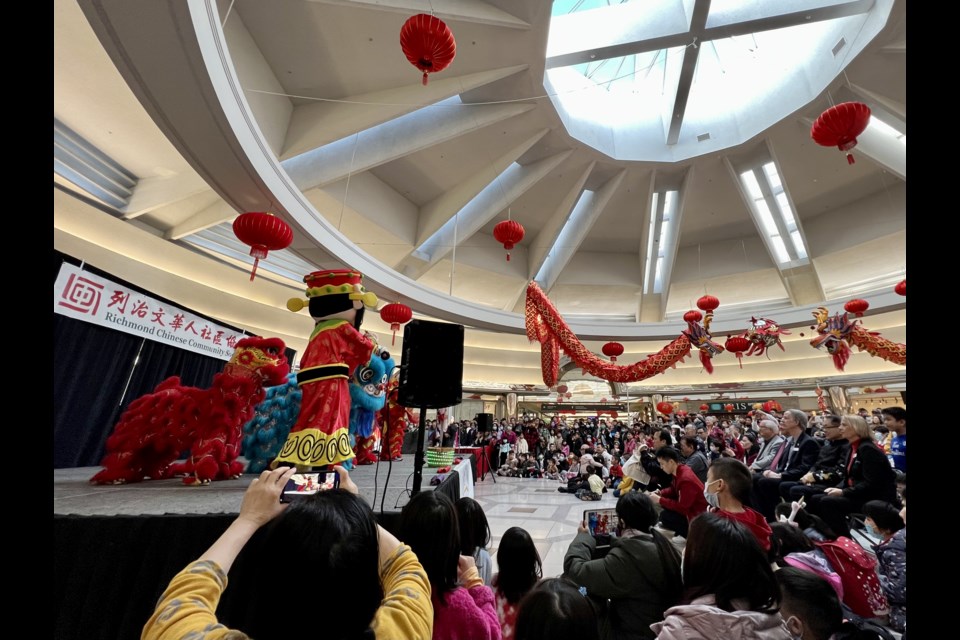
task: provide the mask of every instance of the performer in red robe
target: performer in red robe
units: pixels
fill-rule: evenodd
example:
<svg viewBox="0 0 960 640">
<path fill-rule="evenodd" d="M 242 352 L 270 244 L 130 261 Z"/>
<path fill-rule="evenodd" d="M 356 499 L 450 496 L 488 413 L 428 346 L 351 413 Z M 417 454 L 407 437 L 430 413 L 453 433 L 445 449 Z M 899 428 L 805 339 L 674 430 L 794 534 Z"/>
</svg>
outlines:
<svg viewBox="0 0 960 640">
<path fill-rule="evenodd" d="M 376 307 L 377 295 L 363 290 L 361 273 L 343 269 L 313 272 L 304 277 L 310 313 L 316 322 L 307 347 L 301 359 L 297 382 L 303 393 L 300 414 L 274 464 L 294 464 L 299 468 L 333 465 L 354 458 L 348 431 L 350 407 L 349 377 L 358 366 L 369 361 L 375 344 L 358 331 L 363 319 L 364 305 Z M 302 299 L 293 298 L 286 304 L 291 311 L 298 311 L 306 305 Z"/>
<path fill-rule="evenodd" d="M 378 413 L 380 427 L 386 441 L 381 443 L 380 460 L 402 460 L 402 446 L 407 424 L 408 410 L 397 403 L 398 397 L 399 374 L 394 374 L 388 386 L 387 404 Z"/>
</svg>

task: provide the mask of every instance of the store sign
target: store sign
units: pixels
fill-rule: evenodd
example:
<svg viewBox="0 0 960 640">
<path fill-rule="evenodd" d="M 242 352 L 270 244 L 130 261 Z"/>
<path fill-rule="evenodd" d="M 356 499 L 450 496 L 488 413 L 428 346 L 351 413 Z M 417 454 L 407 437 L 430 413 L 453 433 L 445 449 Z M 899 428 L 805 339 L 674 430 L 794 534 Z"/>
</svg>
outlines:
<svg viewBox="0 0 960 640">
<path fill-rule="evenodd" d="M 610 412 L 608 411 L 627 412 L 627 405 L 623 403 L 541 403 L 539 411 L 544 412 L 573 411 L 580 412 L 595 413 L 599 411 Z"/>
<path fill-rule="evenodd" d="M 729 412 L 726 408 L 727 405 L 733 405 L 733 411 L 748 411 L 752 409 L 752 404 L 747 402 L 730 402 L 728 403 L 710 403 L 710 412 Z"/>
<path fill-rule="evenodd" d="M 224 327 L 174 306 L 164 303 L 65 262 L 61 267 L 54 289 L 54 312 L 76 319 L 107 327 L 223 360 L 229 360 L 234 354 L 236 343 L 246 335 Z"/>
</svg>

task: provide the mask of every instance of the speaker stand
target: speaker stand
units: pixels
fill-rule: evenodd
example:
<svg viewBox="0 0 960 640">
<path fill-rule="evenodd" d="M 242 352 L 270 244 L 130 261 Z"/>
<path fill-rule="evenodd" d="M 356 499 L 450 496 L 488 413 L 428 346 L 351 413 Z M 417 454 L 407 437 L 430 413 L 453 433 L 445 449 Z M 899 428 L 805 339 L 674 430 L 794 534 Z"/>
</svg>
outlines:
<svg viewBox="0 0 960 640">
<path fill-rule="evenodd" d="M 420 410 L 418 427 L 417 446 L 415 457 L 413 481 L 413 485 L 411 493 L 411 497 L 416 495 L 421 491 L 422 479 L 422 471 L 425 456 L 424 449 L 426 413 L 426 407 L 421 406 Z"/>
</svg>

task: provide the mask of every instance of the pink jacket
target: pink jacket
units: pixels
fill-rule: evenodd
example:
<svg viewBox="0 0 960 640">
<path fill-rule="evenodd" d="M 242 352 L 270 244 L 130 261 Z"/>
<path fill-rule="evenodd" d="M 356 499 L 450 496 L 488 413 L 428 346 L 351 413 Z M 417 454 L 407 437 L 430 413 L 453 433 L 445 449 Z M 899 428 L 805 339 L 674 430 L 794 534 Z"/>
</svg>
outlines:
<svg viewBox="0 0 960 640">
<path fill-rule="evenodd" d="M 433 636 L 434 640 L 501 640 L 501 627 L 496 608 L 494 594 L 490 587 L 484 586 L 477 577 L 479 584 L 471 580 L 467 584 L 478 584 L 468 588 L 458 587 L 445 594 L 446 605 L 441 604 L 435 593 L 432 598 L 434 610 L 434 619 Z"/>
<path fill-rule="evenodd" d="M 650 625 L 658 640 L 789 640 L 793 637 L 788 631 L 779 613 L 769 614 L 751 611 L 741 611 L 727 612 L 715 606 L 714 596 L 708 595 L 694 600 L 691 604 L 672 607 L 665 612 L 665 621 Z"/>
</svg>

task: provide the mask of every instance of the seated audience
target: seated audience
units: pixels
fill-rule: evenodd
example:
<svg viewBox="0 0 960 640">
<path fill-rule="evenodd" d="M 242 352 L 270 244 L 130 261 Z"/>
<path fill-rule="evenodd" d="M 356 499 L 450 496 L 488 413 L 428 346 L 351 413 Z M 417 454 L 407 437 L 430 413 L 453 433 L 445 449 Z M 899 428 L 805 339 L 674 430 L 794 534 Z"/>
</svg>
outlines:
<svg viewBox="0 0 960 640">
<path fill-rule="evenodd" d="M 492 539 L 489 524 L 481 505 L 475 499 L 464 497 L 456 501 L 456 506 L 461 544 L 460 554 L 473 557 L 479 574 L 485 585 L 490 586 L 493 574 L 492 559 L 486 548 Z"/>
<path fill-rule="evenodd" d="M 830 415 L 825 418 L 824 425 L 825 441 L 812 468 L 805 474 L 795 481 L 784 480 L 780 483 L 779 490 L 781 497 L 788 502 L 798 500 L 803 496 L 810 496 L 818 493 L 822 493 L 825 489 L 838 483 L 844 475 L 844 462 L 846 458 L 848 443 L 842 436 L 840 427 L 841 421 L 840 416 Z"/>
<path fill-rule="evenodd" d="M 889 407 L 882 410 L 882 415 L 885 425 L 893 435 L 890 444 L 890 452 L 889 456 L 891 463 L 897 471 L 906 473 L 907 469 L 906 460 L 906 410 L 901 407 Z"/>
<path fill-rule="evenodd" d="M 735 459 L 727 457 L 715 460 L 708 470 L 707 481 L 704 486 L 704 497 L 714 512 L 722 516 L 741 522 L 754 534 L 765 552 L 769 551 L 771 529 L 762 515 L 745 505 L 749 504 L 752 476 L 745 464 Z"/>
<path fill-rule="evenodd" d="M 515 634 L 515 640 L 557 640 L 561 638 L 569 638 L 577 640 L 600 640 L 598 618 L 591 601 L 582 594 L 575 585 L 561 578 L 550 578 L 542 581 L 521 601 L 517 616 L 517 624 Z"/>
<path fill-rule="evenodd" d="M 865 523 L 872 533 L 880 537 L 881 541 L 874 549 L 876 555 L 881 582 L 890 607 L 889 624 L 895 631 L 902 632 L 906 631 L 906 530 L 905 523 L 897 509 L 889 503 L 878 501 L 869 501 L 863 505 L 863 512 L 866 516 Z"/>
<path fill-rule="evenodd" d="M 647 494 L 653 502 L 661 506 L 660 522 L 663 527 L 674 532 L 679 536 L 686 537 L 690 520 L 706 511 L 707 503 L 703 495 L 704 485 L 688 467 L 680 462 L 679 452 L 671 447 L 662 447 L 656 451 L 657 461 L 664 472 L 673 477 L 672 485 L 657 492 Z"/>
<path fill-rule="evenodd" d="M 757 434 L 748 430 L 744 434 L 741 438 L 741 444 L 744 448 L 745 454 L 745 463 L 748 467 L 754 463 L 758 456 L 760 451 L 760 447 Z"/>
<path fill-rule="evenodd" d="M 683 560 L 684 603 L 666 610 L 664 621 L 651 625 L 659 640 L 717 640 L 727 638 L 777 640 L 793 640 L 779 612 L 780 592 L 771 567 L 755 536 L 741 523 L 713 513 L 705 513 L 692 520 Z"/>
<path fill-rule="evenodd" d="M 264 640 L 290 638 L 291 626 L 278 623 L 278 615 L 289 609 L 291 591 L 276 582 L 278 557 L 272 553 L 254 561 L 250 583 L 244 585 L 251 596 L 243 631 L 231 630 L 218 623 L 215 612 L 235 558 L 257 530 L 268 523 L 261 548 L 274 550 L 309 567 L 310 580 L 338 587 L 324 592 L 323 605 L 338 613 L 337 624 L 324 626 L 324 638 L 339 639 L 368 637 L 371 632 L 380 638 L 430 638 L 433 632 L 433 609 L 429 596 L 430 587 L 426 573 L 411 548 L 377 525 L 372 512 L 343 468 L 335 467 L 340 477 L 340 487 L 286 504 L 278 502 L 282 491 L 295 469 L 290 466 L 262 472 L 245 492 L 238 516 L 207 551 L 173 578 L 143 630 L 144 639 L 177 639 L 195 637 L 211 640 L 253 637 Z"/>
<path fill-rule="evenodd" d="M 767 470 L 762 472 L 762 477 L 755 478 L 754 491 L 758 510 L 768 519 L 772 519 L 774 510 L 780 499 L 779 486 L 782 481 L 797 481 L 809 471 L 818 458 L 820 444 L 811 436 L 806 433 L 807 416 L 802 410 L 790 409 L 784 412 L 781 421 L 781 429 L 788 438 L 779 450 Z"/>
<path fill-rule="evenodd" d="M 608 638 L 620 640 L 655 637 L 649 625 L 663 620 L 665 610 L 678 603 L 683 585 L 680 566 L 680 555 L 675 546 L 653 526 L 657 521 L 656 510 L 651 500 L 644 494 L 632 492 L 623 495 L 617 503 L 616 509 L 619 522 L 617 534 L 611 541 L 611 550 L 603 557 L 595 560 L 596 540 L 590 533 L 585 523 L 581 523 L 578 533 L 568 548 L 564 562 L 564 576 L 574 583 L 585 588 L 589 596 L 610 601 L 605 627 L 609 629 Z"/>
<path fill-rule="evenodd" d="M 763 443 L 760 448 L 757 456 L 753 463 L 749 466 L 752 472 L 761 473 L 768 469 L 782 446 L 786 440 L 780 433 L 780 429 L 779 422 L 770 417 L 764 417 L 759 421 L 758 432 Z"/>
<path fill-rule="evenodd" d="M 490 588 L 484 585 L 472 556 L 460 555 L 459 525 L 455 505 L 446 495 L 435 491 L 426 491 L 414 495 L 401 512 L 397 525 L 400 539 L 409 544 L 420 560 L 430 581 L 434 613 L 433 640 L 456 638 L 467 640 L 499 640 L 502 634 L 495 607 L 494 595 Z"/>
<path fill-rule="evenodd" d="M 517 613 L 520 601 L 536 584 L 542 576 L 542 563 L 534 542 L 527 531 L 519 527 L 512 527 L 504 533 L 497 551 L 499 571 L 494 578 L 493 586 L 495 591 L 496 607 L 501 627 L 503 640 L 512 640 L 515 636 Z"/>
<path fill-rule="evenodd" d="M 682 457 L 682 462 L 687 465 L 702 482 L 705 482 L 707 477 L 707 469 L 710 462 L 706 456 L 697 447 L 697 443 L 696 438 L 689 436 L 683 436 L 680 440 L 679 446 Z"/>
</svg>

